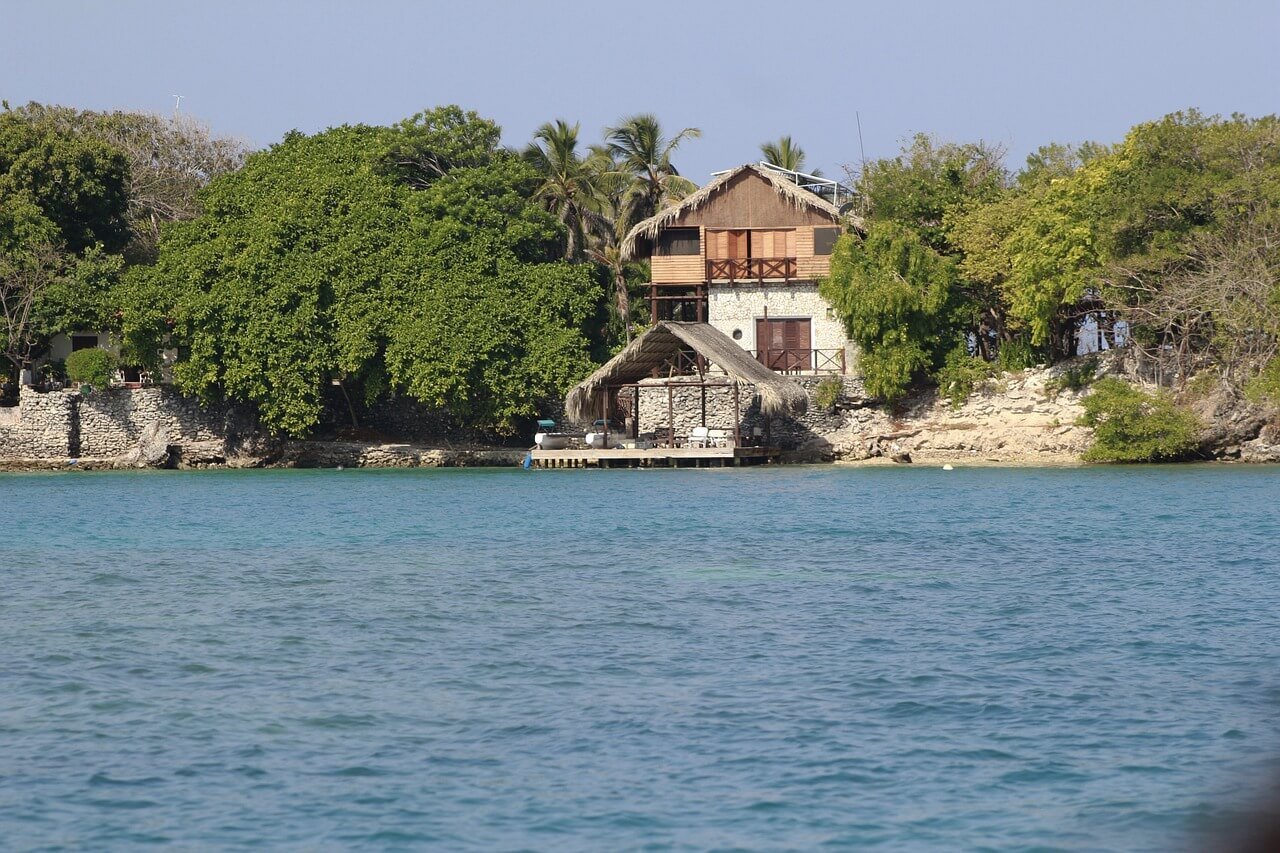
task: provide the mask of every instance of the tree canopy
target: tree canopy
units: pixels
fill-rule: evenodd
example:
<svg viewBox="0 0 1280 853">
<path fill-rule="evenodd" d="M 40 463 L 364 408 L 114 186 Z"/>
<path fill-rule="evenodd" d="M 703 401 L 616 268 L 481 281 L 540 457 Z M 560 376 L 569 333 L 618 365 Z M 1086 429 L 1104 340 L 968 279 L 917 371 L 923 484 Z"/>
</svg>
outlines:
<svg viewBox="0 0 1280 853">
<path fill-rule="evenodd" d="M 445 107 L 392 128 L 340 127 L 312 136 L 292 132 L 278 145 L 250 157 L 242 170 L 215 180 L 200 195 L 204 214 L 167 229 L 156 266 L 137 268 L 129 278 L 125 330 L 134 353 L 154 359 L 167 333 L 180 349 L 173 375 L 180 386 L 207 399 L 230 397 L 255 403 L 267 427 L 303 435 L 319 421 L 322 389 L 329 382 L 370 397 L 395 389 L 450 412 L 474 426 L 508 432 L 590 367 L 585 326 L 601 294 L 588 269 L 558 262 L 562 232 L 554 219 L 531 201 L 538 175 L 515 156 L 498 149 L 490 123 Z"/>
</svg>

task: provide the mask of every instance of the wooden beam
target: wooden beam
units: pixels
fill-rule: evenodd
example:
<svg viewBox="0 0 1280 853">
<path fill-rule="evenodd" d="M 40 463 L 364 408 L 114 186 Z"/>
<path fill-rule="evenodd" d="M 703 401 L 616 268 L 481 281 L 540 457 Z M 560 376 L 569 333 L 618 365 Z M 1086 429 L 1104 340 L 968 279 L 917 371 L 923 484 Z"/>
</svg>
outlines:
<svg viewBox="0 0 1280 853">
<path fill-rule="evenodd" d="M 738 383 L 734 383 L 734 445 L 736 449 L 740 444 L 740 387 Z"/>
</svg>

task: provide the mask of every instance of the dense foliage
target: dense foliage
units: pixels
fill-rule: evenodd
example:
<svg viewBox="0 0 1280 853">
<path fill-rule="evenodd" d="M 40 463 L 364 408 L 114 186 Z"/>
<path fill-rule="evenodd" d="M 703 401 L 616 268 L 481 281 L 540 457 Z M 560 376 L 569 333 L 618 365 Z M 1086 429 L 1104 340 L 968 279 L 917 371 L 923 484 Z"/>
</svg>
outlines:
<svg viewBox="0 0 1280 853">
<path fill-rule="evenodd" d="M 6 104 L 0 115 L 0 339 L 12 371 L 30 365 L 57 331 L 110 330 L 124 340 L 124 360 L 155 367 L 164 350 L 177 349 L 174 377 L 190 393 L 253 403 L 269 427 L 299 435 L 316 425 L 326 386 L 358 403 L 404 393 L 448 412 L 469 426 L 509 432 L 643 327 L 644 263 L 622 256 L 622 239 L 633 224 L 695 189 L 673 163 L 681 144 L 700 135 L 696 127 L 670 132 L 650 113 L 625 117 L 584 148 L 577 125 L 561 119 L 543 125 L 519 155 L 502 148 L 497 124 L 455 106 L 426 110 L 388 127 L 341 127 L 310 136 L 295 133 L 256 155 L 189 119 Z M 957 403 L 993 372 L 1068 357 L 1077 323 L 1086 313 L 1129 322 L 1131 340 L 1176 380 L 1213 367 L 1225 385 L 1280 403 L 1280 118 L 1207 117 L 1193 111 L 1138 125 L 1117 145 L 1046 145 L 1011 173 L 998 147 L 916 136 L 899 155 L 866 163 L 857 179 L 866 226 L 839 239 L 822 290 L 859 346 L 868 391 L 891 403 L 925 380 Z M 761 146 L 761 156 L 792 168 L 806 168 L 803 150 L 787 135 Z"/>
<path fill-rule="evenodd" d="M 193 195 L 214 175 L 235 169 L 244 155 L 240 143 L 214 136 L 196 122 L 180 117 L 169 119 L 139 113 L 99 113 L 33 104 L 0 112 L 0 341 L 13 370 L 27 366 L 56 332 L 113 328 L 119 318 L 114 292 L 128 259 L 143 261 L 153 257 L 161 223 L 189 218 L 199 212 Z"/>
<path fill-rule="evenodd" d="M 251 157 L 242 170 L 213 182 L 200 196 L 206 213 L 167 231 L 156 266 L 136 269 L 130 277 L 125 329 L 132 354 L 154 361 L 168 334 L 181 352 L 173 374 L 181 388 L 206 398 L 228 397 L 256 403 L 266 426 L 302 435 L 319 422 L 323 387 L 331 382 L 368 401 L 394 389 L 452 413 L 472 426 L 506 432 L 590 368 L 585 327 L 600 296 L 590 269 L 558 262 L 562 232 L 552 217 L 531 201 L 538 176 L 517 158 L 497 148 L 490 123 L 447 107 L 395 128 L 341 127 L 313 136 L 292 133 L 281 143 Z"/>
<path fill-rule="evenodd" d="M 1178 408 L 1167 393 L 1149 394 L 1112 376 L 1093 382 L 1091 393 L 1083 399 L 1084 412 L 1081 423 L 1094 429 L 1095 443 L 1083 456 L 1086 461 L 1127 463 L 1173 461 L 1184 460 L 1194 453 L 1198 444 L 1199 423 L 1193 415 Z"/>
<path fill-rule="evenodd" d="M 65 363 L 65 370 L 69 379 L 83 385 L 107 387 L 116 368 L 116 359 L 111 353 L 95 347 L 78 350 L 69 355 Z"/>
<path fill-rule="evenodd" d="M 997 151 L 981 145 L 939 144 L 927 136 L 918 136 L 900 157 L 868 163 L 859 184 L 872 212 L 864 233 L 842 236 L 833 255 L 830 277 L 821 284 L 821 291 L 843 317 L 851 339 L 858 344 L 868 392 L 891 403 L 904 395 L 914 380 L 942 369 L 964 343 L 968 331 L 984 328 L 984 317 L 991 311 L 988 295 L 968 286 L 959 271 L 960 256 L 949 239 L 944 220 L 954 207 L 982 203 L 999 193 L 1005 174 Z"/>
<path fill-rule="evenodd" d="M 981 144 L 943 144 L 918 136 L 899 157 L 868 163 L 858 183 L 871 211 L 865 237 L 849 236 L 839 253 L 861 259 L 834 266 L 826 291 L 865 350 L 877 392 L 890 400 L 927 375 L 956 389 L 981 368 L 963 357 L 1015 367 L 1072 355 L 1076 322 L 1090 312 L 1128 321 L 1136 344 L 1167 367 L 1165 374 L 1184 378 L 1208 364 L 1217 367 L 1229 383 L 1244 385 L 1280 352 L 1280 119 L 1209 118 L 1191 110 L 1137 126 L 1117 145 L 1044 146 L 1015 175 L 1003 170 L 997 151 Z M 912 239 L 955 265 L 941 298 L 942 281 L 904 275 L 895 265 L 899 254 L 873 250 L 891 223 L 897 244 Z M 903 301 L 885 302 L 885 289 L 869 283 L 901 275 L 897 293 L 914 295 L 912 322 L 883 323 Z"/>
</svg>

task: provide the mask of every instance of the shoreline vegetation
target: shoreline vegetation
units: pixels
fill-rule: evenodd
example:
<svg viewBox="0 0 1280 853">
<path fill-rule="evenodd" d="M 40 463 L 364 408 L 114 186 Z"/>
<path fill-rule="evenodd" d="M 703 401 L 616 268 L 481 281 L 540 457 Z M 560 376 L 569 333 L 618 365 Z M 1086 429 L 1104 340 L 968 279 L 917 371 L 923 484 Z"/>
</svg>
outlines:
<svg viewBox="0 0 1280 853">
<path fill-rule="evenodd" d="M 14 402 L 23 377 L 49 387 L 102 385 L 118 364 L 165 381 L 205 406 L 243 406 L 277 450 L 240 461 L 247 465 L 281 464 L 286 446 L 319 459 L 381 460 L 381 464 L 465 464 L 482 458 L 442 446 L 463 437 L 500 455 L 523 452 L 500 444 L 532 432 L 533 420 L 558 409 L 567 390 L 645 329 L 648 264 L 623 252 L 630 227 L 697 190 L 674 162 L 699 129 L 668 129 L 650 113 L 624 117 L 591 144 L 575 122 L 550 120 L 521 148 L 505 147 L 498 124 L 455 105 L 428 109 L 390 126 L 345 125 L 310 135 L 297 132 L 258 152 L 191 119 L 6 102 L 0 114 L 0 331 L 6 360 L 0 404 Z M 1206 116 L 1190 109 L 1136 125 L 1117 143 L 1046 144 L 1014 170 L 999 146 L 916 135 L 894 156 L 873 160 L 848 175 L 863 225 L 839 237 L 821 291 L 856 345 L 863 401 L 822 400 L 844 422 L 786 458 L 871 464 L 892 444 L 919 461 L 994 464 L 1280 459 L 1280 119 Z M 370 438 L 363 419 L 378 406 L 400 401 L 438 413 L 441 440 L 433 447 Z M 107 334 L 116 346 L 110 357 L 51 358 L 53 338 L 81 330 Z M 811 168 L 798 144 L 786 136 L 742 151 L 796 171 Z M 1119 345 L 1114 352 L 1076 357 L 1085 328 Z"/>
</svg>

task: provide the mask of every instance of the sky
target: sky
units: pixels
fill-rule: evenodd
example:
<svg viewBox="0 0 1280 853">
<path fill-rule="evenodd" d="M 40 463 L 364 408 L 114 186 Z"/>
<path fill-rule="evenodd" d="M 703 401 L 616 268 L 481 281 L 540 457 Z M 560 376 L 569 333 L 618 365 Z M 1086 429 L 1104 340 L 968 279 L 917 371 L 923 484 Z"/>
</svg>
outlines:
<svg viewBox="0 0 1280 853">
<path fill-rule="evenodd" d="M 1280 111 L 1280 4 L 1273 0 L 1008 2 L 774 2 L 703 0 L 633 4 L 547 0 L 434 2 L 287 0 L 99 0 L 0 0 L 0 96 L 14 105 L 32 100 L 88 108 L 171 112 L 180 93 L 182 111 L 256 147 L 271 145 L 291 129 L 313 132 L 344 123 L 390 123 L 436 105 L 454 102 L 499 122 L 507 145 L 522 146 L 541 123 L 558 117 L 581 122 L 583 142 L 599 142 L 603 128 L 634 112 L 654 112 L 669 131 L 696 125 L 703 136 L 684 145 L 675 160 L 682 173 L 702 183 L 710 172 L 758 159 L 760 143 L 789 133 L 808 154 L 808 166 L 839 176 L 844 165 L 893 154 L 917 131 L 956 141 L 984 140 L 1004 146 L 1013 167 L 1044 142 L 1118 141 L 1132 124 L 1193 106 L 1207 113 L 1262 115 Z"/>
</svg>

